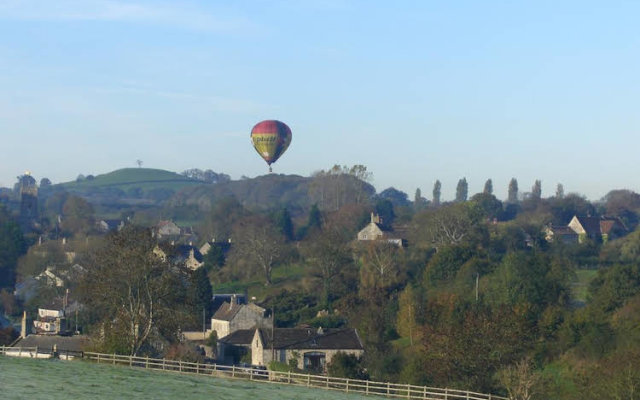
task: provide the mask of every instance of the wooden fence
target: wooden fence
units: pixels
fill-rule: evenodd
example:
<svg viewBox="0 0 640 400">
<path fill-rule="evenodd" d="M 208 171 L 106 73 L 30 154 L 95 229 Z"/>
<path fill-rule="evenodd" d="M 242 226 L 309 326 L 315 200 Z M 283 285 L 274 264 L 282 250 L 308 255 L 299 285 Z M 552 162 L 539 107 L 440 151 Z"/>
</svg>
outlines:
<svg viewBox="0 0 640 400">
<path fill-rule="evenodd" d="M 183 361 L 90 352 L 68 352 L 64 350 L 59 350 L 54 353 L 53 349 L 23 348 L 2 347 L 0 349 L 0 354 L 15 356 L 22 356 L 38 358 L 38 354 L 49 357 L 57 356 L 70 359 L 75 357 L 102 363 L 191 374 L 205 375 L 238 379 L 303 386 L 313 388 L 320 388 L 358 394 L 382 396 L 393 398 L 432 400 L 509 400 L 505 397 L 447 388 L 439 388 L 363 380 L 341 378 L 318 375 L 273 371 L 263 369 L 242 367 L 208 363 L 196 363 Z"/>
</svg>

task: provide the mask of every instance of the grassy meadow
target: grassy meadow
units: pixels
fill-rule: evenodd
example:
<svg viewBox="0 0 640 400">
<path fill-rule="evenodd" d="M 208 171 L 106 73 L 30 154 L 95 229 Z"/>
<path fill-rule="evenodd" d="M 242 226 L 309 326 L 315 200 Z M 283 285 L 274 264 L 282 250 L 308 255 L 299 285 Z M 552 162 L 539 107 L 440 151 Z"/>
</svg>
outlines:
<svg viewBox="0 0 640 400">
<path fill-rule="evenodd" d="M 276 384 L 251 382 L 242 380 L 223 379 L 203 376 L 196 376 L 160 371 L 150 371 L 120 366 L 114 366 L 81 361 L 40 360 L 0 356 L 0 399 L 50 399 L 54 400 L 81 399 L 201 399 L 214 400 L 219 399 L 230 400 L 239 399 L 281 400 L 290 399 L 311 400 L 366 399 L 367 397 L 337 392 Z"/>
</svg>

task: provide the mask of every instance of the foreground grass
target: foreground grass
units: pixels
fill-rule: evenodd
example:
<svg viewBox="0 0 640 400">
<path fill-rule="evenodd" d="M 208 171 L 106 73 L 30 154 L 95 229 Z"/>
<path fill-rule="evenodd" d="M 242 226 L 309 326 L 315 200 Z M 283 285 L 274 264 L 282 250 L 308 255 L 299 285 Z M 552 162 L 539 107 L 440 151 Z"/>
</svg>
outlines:
<svg viewBox="0 0 640 400">
<path fill-rule="evenodd" d="M 314 400 L 334 400 L 343 399 L 362 400 L 368 397 L 337 392 L 274 384 L 188 375 L 157 371 L 149 371 L 120 366 L 113 366 L 82 361 L 41 360 L 0 356 L 0 399 L 56 399 L 65 400 L 77 398 L 82 399 L 129 399 L 133 398 L 156 399 L 244 399 L 279 400 L 289 399 Z"/>
</svg>

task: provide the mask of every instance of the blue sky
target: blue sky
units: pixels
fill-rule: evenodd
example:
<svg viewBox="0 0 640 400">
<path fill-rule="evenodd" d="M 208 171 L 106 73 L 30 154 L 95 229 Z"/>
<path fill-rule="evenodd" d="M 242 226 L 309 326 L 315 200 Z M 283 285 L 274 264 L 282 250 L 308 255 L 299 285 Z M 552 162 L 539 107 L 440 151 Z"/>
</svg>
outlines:
<svg viewBox="0 0 640 400">
<path fill-rule="evenodd" d="M 134 165 L 138 158 L 148 167 L 179 171 L 194 167 L 228 173 L 234 178 L 263 175 L 268 168 L 250 146 L 249 133 L 253 125 L 262 119 L 280 119 L 292 127 L 292 146 L 273 167 L 276 173 L 307 175 L 335 164 L 365 164 L 374 175 L 373 183 L 379 191 L 391 186 L 406 191 L 411 199 L 417 187 L 430 199 L 434 180 L 442 180 L 444 198 L 453 198 L 458 179 L 466 177 L 472 194 L 481 190 L 486 178 L 493 178 L 496 196 L 506 198 L 508 180 L 515 176 L 524 192 L 541 178 L 544 196 L 552 195 L 560 181 L 568 192 L 580 192 L 595 201 L 615 187 L 640 191 L 638 177 L 640 138 L 640 1 L 536 1 L 342 1 L 338 0 L 282 1 L 146 1 L 84 0 L 28 1 L 0 0 L 0 186 L 12 186 L 16 176 L 29 169 L 37 179 L 47 176 L 55 183 L 74 179 L 79 174 L 99 174 Z"/>
</svg>

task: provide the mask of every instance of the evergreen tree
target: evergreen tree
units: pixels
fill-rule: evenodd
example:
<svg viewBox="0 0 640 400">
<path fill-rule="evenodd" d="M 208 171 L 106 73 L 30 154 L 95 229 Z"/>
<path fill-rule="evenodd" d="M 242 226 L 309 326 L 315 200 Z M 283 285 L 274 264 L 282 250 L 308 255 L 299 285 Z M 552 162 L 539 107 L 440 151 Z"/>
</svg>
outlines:
<svg viewBox="0 0 640 400">
<path fill-rule="evenodd" d="M 492 179 L 488 179 L 485 183 L 483 191 L 484 194 L 492 194 L 493 192 L 493 188 Z"/>
<path fill-rule="evenodd" d="M 224 247 L 228 247 L 228 244 L 224 243 L 226 244 L 216 242 L 212 244 L 209 250 L 203 257 L 204 267 L 207 271 L 216 270 L 224 265 L 225 261 Z"/>
<path fill-rule="evenodd" d="M 562 184 L 560 183 L 557 184 L 557 185 L 555 197 L 559 199 L 565 198 L 564 197 L 564 188 Z"/>
<path fill-rule="evenodd" d="M 463 202 L 467 200 L 468 194 L 468 184 L 466 180 L 466 178 L 461 178 L 463 179 L 460 179 L 457 185 L 456 192 L 456 199 L 455 197 L 456 202 Z"/>
<path fill-rule="evenodd" d="M 195 315 L 202 315 L 204 309 L 205 319 L 209 319 L 211 316 L 211 302 L 213 294 L 212 287 L 206 269 L 201 267 L 192 272 L 190 279 L 189 297 L 194 310 L 197 314 Z"/>
<path fill-rule="evenodd" d="M 438 206 L 440 205 L 441 187 L 441 183 L 438 179 L 434 184 L 433 191 L 433 205 L 437 207 Z"/>
<path fill-rule="evenodd" d="M 420 188 L 417 188 L 415 193 L 413 205 L 415 211 L 418 211 L 423 210 L 426 204 L 428 202 L 422 197 Z"/>
<path fill-rule="evenodd" d="M 0 287 L 14 288 L 15 280 L 16 265 L 19 257 L 25 253 L 27 249 L 27 245 L 19 226 L 2 205 L 0 205 Z"/>
<path fill-rule="evenodd" d="M 281 234 L 285 237 L 286 241 L 292 241 L 294 238 L 294 229 L 290 214 L 286 207 L 277 212 L 275 216 L 275 223 L 277 227 Z"/>
<path fill-rule="evenodd" d="M 541 186 L 541 182 L 540 180 L 536 180 L 532 188 L 532 197 L 535 199 L 541 199 L 541 190 L 542 192 Z"/>
<path fill-rule="evenodd" d="M 320 229 L 322 225 L 322 217 L 319 209 L 317 203 L 311 207 L 309 214 L 307 225 L 308 229 L 312 229 L 315 228 Z"/>
<path fill-rule="evenodd" d="M 508 189 L 508 196 L 507 201 L 511 203 L 516 203 L 518 200 L 518 184 L 516 178 L 512 178 L 509 184 Z"/>
</svg>

